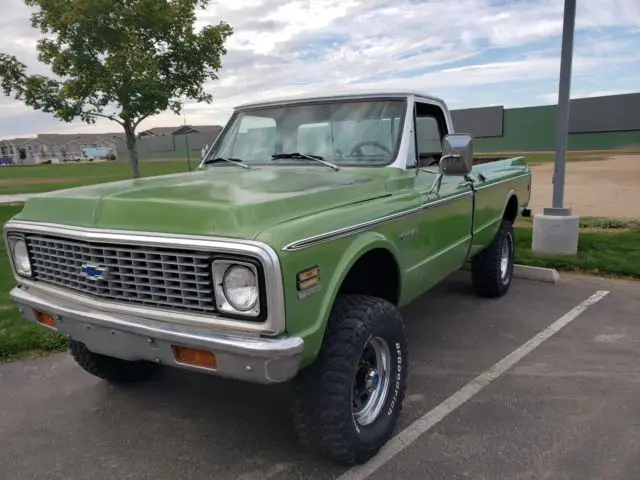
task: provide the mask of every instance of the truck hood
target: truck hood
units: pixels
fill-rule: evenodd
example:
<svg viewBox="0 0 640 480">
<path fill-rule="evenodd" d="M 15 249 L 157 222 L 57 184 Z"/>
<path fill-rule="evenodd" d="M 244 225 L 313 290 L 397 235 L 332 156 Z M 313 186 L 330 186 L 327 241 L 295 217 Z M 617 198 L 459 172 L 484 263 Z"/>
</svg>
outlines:
<svg viewBox="0 0 640 480">
<path fill-rule="evenodd" d="M 361 202 L 386 195 L 383 169 L 344 169 L 337 171 L 312 167 L 262 166 L 250 169 L 217 166 L 194 172 L 101 184 L 53 192 L 30 198 L 18 218 L 22 220 L 55 223 L 75 226 L 190 234 L 213 235 L 223 237 L 253 239 L 265 228 L 296 218 L 356 202 Z"/>
</svg>

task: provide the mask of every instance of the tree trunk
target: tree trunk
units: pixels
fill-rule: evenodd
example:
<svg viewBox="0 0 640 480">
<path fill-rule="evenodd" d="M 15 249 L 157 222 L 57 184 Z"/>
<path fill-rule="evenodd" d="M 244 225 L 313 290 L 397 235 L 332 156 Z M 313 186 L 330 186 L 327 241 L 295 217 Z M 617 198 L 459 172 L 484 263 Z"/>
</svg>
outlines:
<svg viewBox="0 0 640 480">
<path fill-rule="evenodd" d="M 135 129 L 129 124 L 125 124 L 124 126 L 126 137 L 126 145 L 128 150 L 130 163 L 132 170 L 133 178 L 140 178 L 140 171 L 138 155 L 136 144 Z"/>
</svg>

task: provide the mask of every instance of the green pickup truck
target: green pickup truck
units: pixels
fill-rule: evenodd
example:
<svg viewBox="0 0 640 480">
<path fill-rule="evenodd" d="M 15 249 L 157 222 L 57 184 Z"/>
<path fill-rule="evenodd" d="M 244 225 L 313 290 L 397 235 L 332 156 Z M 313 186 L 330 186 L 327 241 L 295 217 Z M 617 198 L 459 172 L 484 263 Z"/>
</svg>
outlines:
<svg viewBox="0 0 640 480">
<path fill-rule="evenodd" d="M 419 92 L 364 92 L 260 102 L 238 107 L 195 172 L 115 182 L 49 193 L 29 199 L 20 213 L 5 225 L 4 234 L 17 284 L 10 294 L 25 320 L 53 329 L 68 337 L 70 354 L 87 372 L 113 383 L 144 381 L 166 365 L 254 383 L 291 382 L 294 393 L 292 417 L 301 442 L 335 461 L 351 465 L 367 461 L 390 439 L 403 405 L 409 362 L 404 323 L 399 309 L 469 262 L 475 292 L 486 297 L 499 297 L 509 291 L 514 263 L 514 219 L 529 212 L 531 173 L 523 158 L 474 158 L 472 136 L 453 133 L 452 117 L 443 101 Z"/>
</svg>

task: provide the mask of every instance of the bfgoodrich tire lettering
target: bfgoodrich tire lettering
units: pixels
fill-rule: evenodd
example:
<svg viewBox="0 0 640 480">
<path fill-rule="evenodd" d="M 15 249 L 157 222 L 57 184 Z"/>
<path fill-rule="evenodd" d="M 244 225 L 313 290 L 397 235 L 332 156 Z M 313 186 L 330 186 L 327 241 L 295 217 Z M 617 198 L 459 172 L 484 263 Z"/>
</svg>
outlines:
<svg viewBox="0 0 640 480">
<path fill-rule="evenodd" d="M 512 279 L 514 264 L 514 253 L 515 237 L 512 223 L 505 219 L 503 219 L 496 235 L 490 245 L 484 250 L 474 257 L 472 264 L 472 280 L 475 291 L 480 295 L 486 297 L 499 297 L 505 294 L 509 289 Z"/>
<path fill-rule="evenodd" d="M 377 453 L 392 435 L 402 408 L 405 393 L 408 368 L 408 352 L 403 321 L 397 309 L 386 300 L 362 295 L 341 295 L 337 299 L 330 317 L 323 343 L 316 361 L 309 367 L 300 373 L 294 382 L 295 397 L 293 407 L 293 414 L 296 430 L 302 443 L 335 461 L 346 464 L 357 464 L 365 462 Z M 370 423 L 363 424 L 355 417 L 353 404 L 355 387 L 357 387 L 356 374 L 366 346 L 376 339 L 381 339 L 389 348 L 389 380 L 388 389 L 379 413 Z"/>
</svg>

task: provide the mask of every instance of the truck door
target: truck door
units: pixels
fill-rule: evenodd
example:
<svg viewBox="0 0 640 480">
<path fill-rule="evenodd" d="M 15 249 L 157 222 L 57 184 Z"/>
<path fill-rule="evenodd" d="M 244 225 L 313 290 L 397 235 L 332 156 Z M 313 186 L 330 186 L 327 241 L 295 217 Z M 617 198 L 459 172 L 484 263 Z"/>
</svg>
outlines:
<svg viewBox="0 0 640 480">
<path fill-rule="evenodd" d="M 420 217 L 418 229 L 419 241 L 423 252 L 416 266 L 421 272 L 423 287 L 429 287 L 463 265 L 468 253 L 472 239 L 473 203 L 473 191 L 470 183 L 463 178 L 455 176 L 444 176 L 438 195 L 429 193 L 437 175 L 418 169 L 415 179 L 415 187 L 420 195 L 423 208 Z M 416 163 L 422 167 L 438 172 L 438 163 L 442 154 L 442 140 L 449 131 L 444 111 L 440 105 L 416 101 L 414 114 Z"/>
</svg>

